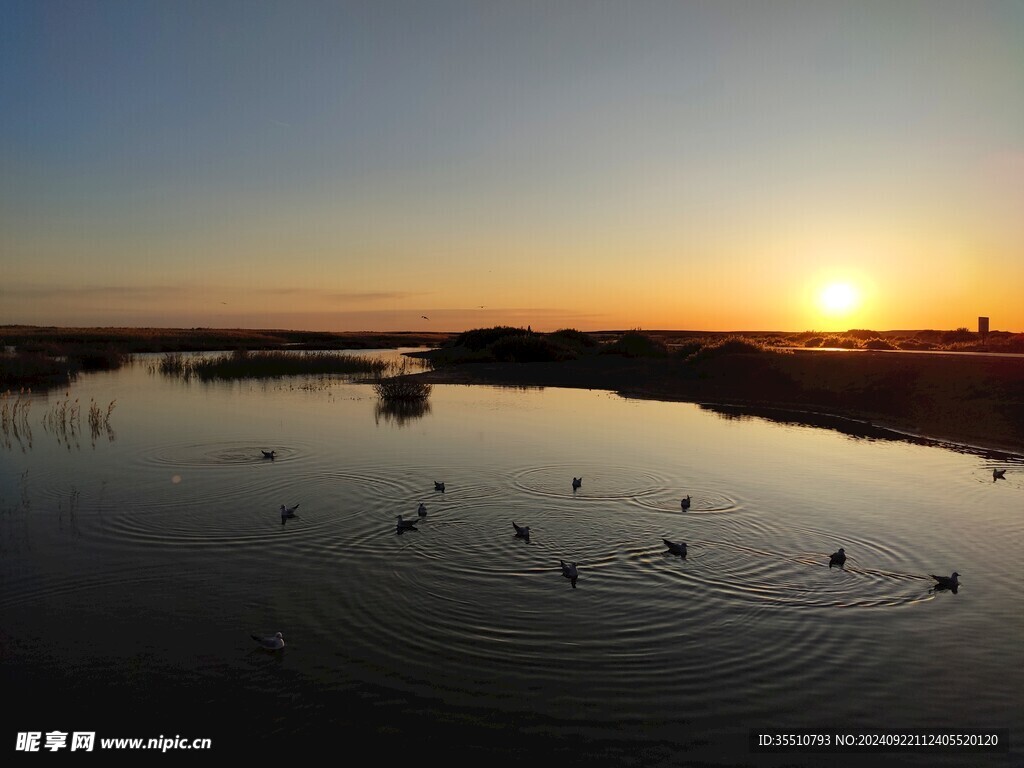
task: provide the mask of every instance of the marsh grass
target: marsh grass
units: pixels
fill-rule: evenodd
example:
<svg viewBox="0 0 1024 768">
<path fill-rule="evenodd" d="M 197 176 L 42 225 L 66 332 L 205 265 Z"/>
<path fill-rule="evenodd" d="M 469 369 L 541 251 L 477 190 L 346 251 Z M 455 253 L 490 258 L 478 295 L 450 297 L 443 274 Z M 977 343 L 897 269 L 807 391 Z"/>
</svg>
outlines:
<svg viewBox="0 0 1024 768">
<path fill-rule="evenodd" d="M 16 441 L 23 450 L 32 445 L 32 434 L 29 422 L 29 418 L 32 402 L 30 398 L 31 390 L 23 391 L 13 395 L 9 390 L 0 397 L 0 433 L 3 437 L 3 445 L 10 449 Z"/>
<path fill-rule="evenodd" d="M 334 374 L 365 374 L 384 375 L 394 364 L 382 358 L 351 355 L 334 352 L 290 352 L 273 350 L 252 352 L 238 350 L 234 352 L 207 358 L 190 358 L 177 353 L 165 354 L 158 365 L 161 374 L 188 379 L 194 377 L 204 381 L 256 378 L 280 378 L 290 376 Z"/>
<path fill-rule="evenodd" d="M 0 354 L 0 388 L 7 389 L 28 387 L 43 388 L 66 386 L 75 375 L 77 370 L 71 361 L 46 356 L 40 352 L 18 351 L 12 354 Z"/>
<path fill-rule="evenodd" d="M 380 400 L 387 403 L 410 402 L 421 402 L 427 400 L 432 391 L 432 386 L 426 382 L 401 376 L 379 377 L 373 384 L 374 389 Z"/>
</svg>

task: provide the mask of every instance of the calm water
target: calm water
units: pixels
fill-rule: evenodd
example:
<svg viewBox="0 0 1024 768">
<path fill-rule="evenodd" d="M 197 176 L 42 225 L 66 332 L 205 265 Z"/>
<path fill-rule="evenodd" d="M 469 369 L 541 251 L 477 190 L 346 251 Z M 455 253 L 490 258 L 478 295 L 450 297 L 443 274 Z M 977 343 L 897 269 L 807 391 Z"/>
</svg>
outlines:
<svg viewBox="0 0 1024 768">
<path fill-rule="evenodd" d="M 387 755 L 654 765 L 865 765 L 1019 765 L 1024 758 L 1024 602 L 1018 585 L 1024 544 L 1024 466 L 1016 462 L 901 442 L 855 439 L 829 430 L 720 416 L 690 404 L 629 401 L 604 392 L 436 386 L 426 413 L 382 413 L 369 386 L 312 379 L 208 385 L 171 380 L 149 373 L 144 358 L 129 369 L 84 377 L 69 391 L 72 399 L 118 400 L 108 430 L 67 435 L 42 424 L 44 414 L 62 395 L 36 398 L 25 429 L 0 435 L 0 660 L 5 694 L 20 705 L 4 731 L 96 730 L 98 736 L 209 736 L 220 755 L 298 750 L 322 741 L 343 757 L 357 744 Z M 749 731 L 804 728 L 861 733 L 880 728 L 1009 728 L 1009 754 L 752 755 Z M 928 573 L 962 573 L 959 594 L 932 592 Z M 420 502 L 430 510 L 416 531 L 395 535 L 395 514 L 413 517 Z M 287 641 L 283 653 L 263 653 L 249 637 L 280 631 Z M 665 553 L 662 536 L 690 544 L 686 561 Z M 580 562 L 577 589 L 561 576 L 559 559 Z M 827 568 L 828 555 L 842 545 L 849 556 L 845 570 Z M 299 517 L 282 526 L 279 505 L 299 504 Z M 511 521 L 531 526 L 531 542 L 514 538 Z M 1006 467 L 1006 480 L 992 482 L 993 467 Z"/>
</svg>

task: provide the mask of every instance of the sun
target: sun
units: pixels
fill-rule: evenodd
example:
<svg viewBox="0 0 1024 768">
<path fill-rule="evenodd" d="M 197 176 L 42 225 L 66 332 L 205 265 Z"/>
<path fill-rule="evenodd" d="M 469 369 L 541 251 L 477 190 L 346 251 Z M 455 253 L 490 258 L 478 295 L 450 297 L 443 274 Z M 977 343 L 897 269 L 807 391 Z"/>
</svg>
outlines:
<svg viewBox="0 0 1024 768">
<path fill-rule="evenodd" d="M 819 296 L 819 303 L 825 312 L 832 315 L 841 315 L 849 313 L 857 307 L 860 298 L 857 289 L 849 283 L 831 283 L 822 290 Z"/>
</svg>

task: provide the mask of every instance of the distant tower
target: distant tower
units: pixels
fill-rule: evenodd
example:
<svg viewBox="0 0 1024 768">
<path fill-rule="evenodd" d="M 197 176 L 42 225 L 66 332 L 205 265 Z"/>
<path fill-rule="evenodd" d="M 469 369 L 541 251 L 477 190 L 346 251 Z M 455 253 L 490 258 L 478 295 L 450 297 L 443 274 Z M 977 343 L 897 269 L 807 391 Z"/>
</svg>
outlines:
<svg viewBox="0 0 1024 768">
<path fill-rule="evenodd" d="M 989 317 L 983 316 L 979 316 L 978 321 L 978 332 L 982 337 L 982 338 L 986 337 L 989 331 Z"/>
</svg>

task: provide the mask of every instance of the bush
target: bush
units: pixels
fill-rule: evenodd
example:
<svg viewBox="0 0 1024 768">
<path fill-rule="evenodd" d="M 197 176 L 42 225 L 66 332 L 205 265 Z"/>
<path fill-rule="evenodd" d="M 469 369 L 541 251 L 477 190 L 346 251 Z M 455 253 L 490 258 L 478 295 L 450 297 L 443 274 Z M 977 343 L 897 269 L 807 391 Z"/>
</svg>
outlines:
<svg viewBox="0 0 1024 768">
<path fill-rule="evenodd" d="M 546 337 L 537 335 L 519 335 L 515 336 L 506 336 L 491 344 L 488 349 L 497 361 L 522 363 L 533 362 L 553 362 L 571 359 L 575 359 L 577 355 L 574 351 Z"/>
<path fill-rule="evenodd" d="M 825 341 L 824 337 L 820 336 L 816 336 L 807 339 L 804 343 L 803 346 L 807 348 L 814 348 L 821 347 Z"/>
<path fill-rule="evenodd" d="M 664 343 L 636 331 L 631 331 L 624 334 L 616 341 L 599 349 L 601 354 L 614 354 L 632 358 L 641 357 L 668 357 L 668 350 Z"/>
<path fill-rule="evenodd" d="M 953 331 L 948 331 L 943 333 L 941 339 L 943 344 L 950 344 L 970 342 L 975 341 L 977 335 L 965 327 L 960 327 Z"/>
<path fill-rule="evenodd" d="M 727 355 L 748 354 L 759 354 L 768 351 L 768 347 L 761 343 L 753 341 L 737 336 L 731 336 L 705 344 L 696 352 L 688 358 L 688 362 L 694 363 Z"/>
<path fill-rule="evenodd" d="M 573 329 L 560 329 L 548 335 L 548 338 L 564 346 L 581 351 L 596 348 L 599 344 L 593 337 L 586 333 Z"/>
<path fill-rule="evenodd" d="M 866 341 L 863 345 L 865 349 L 878 350 L 890 350 L 897 349 L 897 347 L 886 339 L 880 338 L 874 338 Z"/>
<path fill-rule="evenodd" d="M 426 400 L 432 392 L 432 386 L 428 383 L 420 380 L 402 376 L 377 379 L 374 384 L 374 389 L 380 399 L 389 402 L 407 401 L 412 402 Z"/>
<path fill-rule="evenodd" d="M 859 342 L 855 339 L 850 337 L 833 335 L 825 338 L 820 346 L 830 348 L 855 349 L 861 348 Z"/>
<path fill-rule="evenodd" d="M 533 335 L 531 330 L 506 326 L 496 326 L 491 328 L 472 329 L 461 333 L 451 342 L 451 346 L 462 347 L 476 351 L 481 350 L 493 344 L 504 337 L 511 336 Z"/>
</svg>

